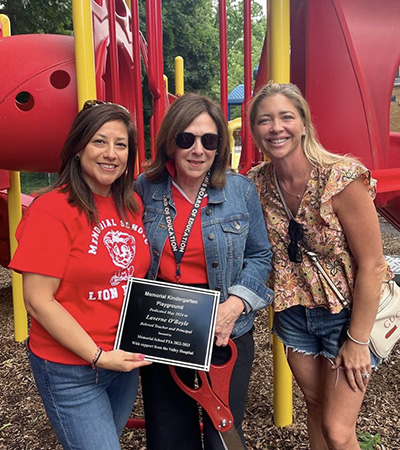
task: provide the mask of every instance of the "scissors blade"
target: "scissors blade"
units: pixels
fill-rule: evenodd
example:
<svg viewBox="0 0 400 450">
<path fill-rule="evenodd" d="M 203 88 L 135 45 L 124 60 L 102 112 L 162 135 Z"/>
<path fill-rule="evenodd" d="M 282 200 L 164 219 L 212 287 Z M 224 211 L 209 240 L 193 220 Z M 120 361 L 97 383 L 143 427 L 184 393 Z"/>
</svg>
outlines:
<svg viewBox="0 0 400 450">
<path fill-rule="evenodd" d="M 245 449 L 237 431 L 235 427 L 234 426 L 227 431 L 219 431 L 219 434 L 221 438 L 224 448 L 224 450 L 245 450 Z"/>
</svg>

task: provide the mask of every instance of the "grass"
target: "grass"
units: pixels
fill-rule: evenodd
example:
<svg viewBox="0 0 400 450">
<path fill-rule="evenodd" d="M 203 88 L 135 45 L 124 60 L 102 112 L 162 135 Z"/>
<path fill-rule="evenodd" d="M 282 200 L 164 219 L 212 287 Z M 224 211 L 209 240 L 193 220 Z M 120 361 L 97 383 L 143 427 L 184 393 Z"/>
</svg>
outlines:
<svg viewBox="0 0 400 450">
<path fill-rule="evenodd" d="M 57 174 L 55 173 L 42 173 L 20 172 L 21 184 L 21 192 L 25 194 L 29 195 L 43 188 L 48 186 L 56 180 Z"/>
<path fill-rule="evenodd" d="M 368 432 L 361 432 L 359 433 L 358 434 L 358 439 L 360 446 L 361 450 L 373 450 L 377 447 L 375 446 L 381 443 L 381 438 L 380 434 L 377 434 L 373 435 Z"/>
</svg>

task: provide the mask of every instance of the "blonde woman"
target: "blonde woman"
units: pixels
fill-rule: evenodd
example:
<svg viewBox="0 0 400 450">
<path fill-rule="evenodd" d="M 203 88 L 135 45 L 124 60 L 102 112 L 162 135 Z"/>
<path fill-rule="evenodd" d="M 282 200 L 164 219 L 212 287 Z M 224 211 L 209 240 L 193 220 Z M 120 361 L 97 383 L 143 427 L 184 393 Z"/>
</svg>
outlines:
<svg viewBox="0 0 400 450">
<path fill-rule="evenodd" d="M 309 106 L 295 85 L 270 82 L 258 91 L 251 103 L 249 113 L 251 131 L 255 142 L 269 160 L 251 170 L 249 176 L 257 186 L 273 251 L 273 266 L 270 282 L 274 290 L 274 331 L 285 345 L 288 361 L 294 376 L 304 395 L 308 411 L 307 422 L 311 450 L 358 450 L 355 425 L 372 371 L 380 362 L 368 348 L 369 336 L 377 311 L 382 280 L 393 277 L 383 256 L 379 224 L 373 201 L 375 188 L 369 171 L 355 158 L 333 154 L 324 149 L 317 139 L 311 120 Z M 344 307 L 305 252 L 306 248 L 314 253 L 339 290 L 351 306 L 351 310 Z"/>
</svg>

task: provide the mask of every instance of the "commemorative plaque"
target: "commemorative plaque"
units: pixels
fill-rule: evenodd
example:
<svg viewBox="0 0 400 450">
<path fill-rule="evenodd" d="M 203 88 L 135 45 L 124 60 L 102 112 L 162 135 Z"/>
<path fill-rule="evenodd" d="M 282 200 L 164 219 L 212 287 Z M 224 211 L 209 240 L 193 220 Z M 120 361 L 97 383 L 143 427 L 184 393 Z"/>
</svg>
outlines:
<svg viewBox="0 0 400 450">
<path fill-rule="evenodd" d="M 141 279 L 130 277 L 128 280 L 114 348 L 147 355 L 145 360 L 206 371 L 209 371 L 210 366 L 215 327 L 220 294 L 218 291 L 177 284 Z"/>
</svg>

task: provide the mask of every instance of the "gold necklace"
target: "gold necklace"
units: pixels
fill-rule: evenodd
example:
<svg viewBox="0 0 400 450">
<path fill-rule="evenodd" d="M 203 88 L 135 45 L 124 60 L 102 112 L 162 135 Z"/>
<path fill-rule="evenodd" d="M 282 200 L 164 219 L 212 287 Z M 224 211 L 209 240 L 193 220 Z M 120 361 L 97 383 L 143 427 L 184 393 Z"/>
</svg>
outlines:
<svg viewBox="0 0 400 450">
<path fill-rule="evenodd" d="M 301 199 L 306 189 L 307 185 L 307 183 L 305 186 L 302 193 L 300 194 L 295 194 L 286 189 L 280 182 L 278 177 L 276 177 L 278 183 L 281 188 L 290 195 L 297 198 L 297 199 Z M 307 177 L 305 177 L 304 182 L 306 178 Z"/>
</svg>

